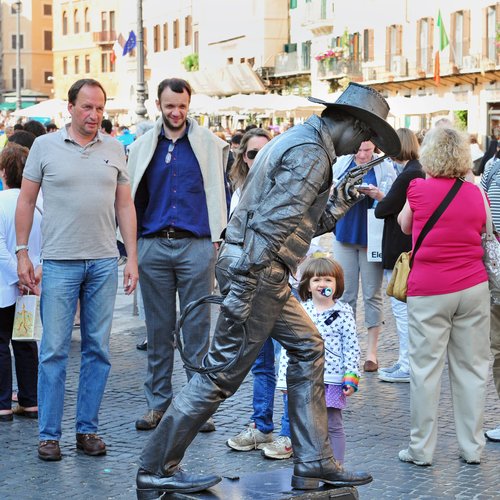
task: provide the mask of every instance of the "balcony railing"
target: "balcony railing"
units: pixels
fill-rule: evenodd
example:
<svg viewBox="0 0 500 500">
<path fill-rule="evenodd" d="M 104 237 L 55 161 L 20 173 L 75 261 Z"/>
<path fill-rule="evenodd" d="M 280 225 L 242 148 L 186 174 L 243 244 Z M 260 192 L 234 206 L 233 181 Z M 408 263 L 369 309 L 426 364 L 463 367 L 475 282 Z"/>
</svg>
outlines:
<svg viewBox="0 0 500 500">
<path fill-rule="evenodd" d="M 334 78 L 344 76 L 359 76 L 362 74 L 360 61 L 353 61 L 348 59 L 336 58 L 329 58 L 318 61 L 318 78 L 323 79 Z"/>
<path fill-rule="evenodd" d="M 305 61 L 301 58 L 299 56 L 298 52 L 293 52 L 289 53 L 282 53 L 278 54 L 275 58 L 275 66 L 274 75 L 276 76 L 290 74 L 295 74 L 302 73 L 310 71 L 310 60 Z"/>
<path fill-rule="evenodd" d="M 109 30 L 105 31 L 95 32 L 93 34 L 93 40 L 95 43 L 102 44 L 114 44 L 117 38 L 116 33 L 114 30 Z"/>
</svg>

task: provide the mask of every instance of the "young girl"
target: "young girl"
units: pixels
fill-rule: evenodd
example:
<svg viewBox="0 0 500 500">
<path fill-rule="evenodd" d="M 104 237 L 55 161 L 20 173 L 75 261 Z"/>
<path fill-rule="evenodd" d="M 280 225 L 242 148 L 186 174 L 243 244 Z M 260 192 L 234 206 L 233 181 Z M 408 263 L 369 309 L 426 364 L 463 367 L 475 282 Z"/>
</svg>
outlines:
<svg viewBox="0 0 500 500">
<path fill-rule="evenodd" d="M 329 258 L 309 258 L 304 265 L 298 289 L 304 308 L 320 332 L 325 344 L 325 370 L 324 375 L 329 437 L 335 459 L 340 463 L 344 463 L 345 447 L 345 434 L 343 426 L 341 410 L 346 406 L 346 397 L 351 395 L 358 389 L 360 351 L 358 343 L 355 320 L 351 306 L 338 300 L 344 290 L 344 275 L 339 263 Z M 286 353 L 283 349 L 281 353 L 277 387 L 286 391 L 286 375 L 288 360 Z"/>
</svg>

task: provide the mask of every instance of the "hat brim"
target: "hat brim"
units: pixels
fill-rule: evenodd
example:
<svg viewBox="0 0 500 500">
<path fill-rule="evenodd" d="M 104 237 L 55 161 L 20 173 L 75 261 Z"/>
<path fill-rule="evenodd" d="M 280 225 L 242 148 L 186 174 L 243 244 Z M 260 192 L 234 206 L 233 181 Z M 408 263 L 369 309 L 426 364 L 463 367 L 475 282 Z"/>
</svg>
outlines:
<svg viewBox="0 0 500 500">
<path fill-rule="evenodd" d="M 375 144 L 379 149 L 389 156 L 393 157 L 398 155 L 401 150 L 401 145 L 400 140 L 396 132 L 390 124 L 385 120 L 365 109 L 345 104 L 339 104 L 331 103 L 312 97 L 307 98 L 312 102 L 324 105 L 330 109 L 336 109 L 351 115 L 367 124 L 370 128 L 372 135 L 369 140 Z"/>
</svg>

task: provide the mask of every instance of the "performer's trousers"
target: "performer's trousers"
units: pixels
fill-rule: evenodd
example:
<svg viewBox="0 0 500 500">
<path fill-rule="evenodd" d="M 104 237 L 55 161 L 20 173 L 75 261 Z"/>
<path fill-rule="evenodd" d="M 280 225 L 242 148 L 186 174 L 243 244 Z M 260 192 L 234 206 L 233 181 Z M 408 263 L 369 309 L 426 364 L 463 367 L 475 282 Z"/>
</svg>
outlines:
<svg viewBox="0 0 500 500">
<path fill-rule="evenodd" d="M 328 436 L 327 412 L 325 404 L 323 374 L 324 366 L 324 345 L 316 327 L 295 298 L 291 294 L 288 285 L 288 269 L 280 262 L 274 261 L 259 274 L 259 283 L 252 304 L 252 311 L 244 329 L 238 325 L 229 325 L 223 315 L 219 316 L 210 349 L 205 360 L 205 367 L 220 366 L 222 370 L 209 374 L 196 374 L 174 399 L 143 450 L 140 461 L 142 469 L 161 475 L 169 474 L 181 461 L 187 448 L 203 424 L 217 409 L 222 402 L 236 391 L 251 368 L 266 339 L 271 336 L 281 343 L 288 353 L 289 357 L 287 380 L 291 434 L 295 462 L 309 462 L 332 457 Z M 225 244 L 221 248 L 216 268 L 217 279 L 223 295 L 229 291 L 231 277 L 227 269 L 241 256 L 241 247 Z M 237 361 L 228 371 L 222 371 L 224 365 L 238 355 L 243 344 L 244 348 Z"/>
</svg>

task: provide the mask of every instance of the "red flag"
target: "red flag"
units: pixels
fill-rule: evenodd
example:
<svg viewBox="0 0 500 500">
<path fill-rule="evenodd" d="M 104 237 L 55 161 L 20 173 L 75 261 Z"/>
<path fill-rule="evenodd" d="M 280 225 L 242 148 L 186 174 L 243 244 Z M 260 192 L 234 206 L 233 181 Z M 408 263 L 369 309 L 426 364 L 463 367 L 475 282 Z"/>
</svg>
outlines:
<svg viewBox="0 0 500 500">
<path fill-rule="evenodd" d="M 434 79 L 437 85 L 441 84 L 440 83 L 440 52 L 436 51 L 435 55 L 434 74 Z"/>
</svg>

